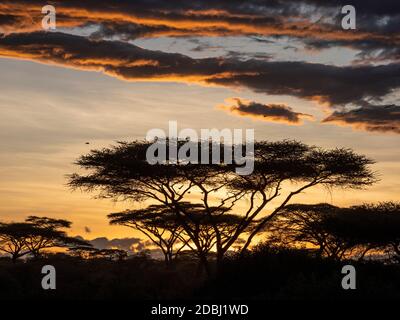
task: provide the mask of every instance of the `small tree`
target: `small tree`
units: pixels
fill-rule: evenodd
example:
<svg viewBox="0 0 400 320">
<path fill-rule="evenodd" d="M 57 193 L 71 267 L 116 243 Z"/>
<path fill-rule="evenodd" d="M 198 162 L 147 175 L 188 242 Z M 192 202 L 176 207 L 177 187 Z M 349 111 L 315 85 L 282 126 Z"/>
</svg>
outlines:
<svg viewBox="0 0 400 320">
<path fill-rule="evenodd" d="M 83 246 L 73 246 L 75 247 L 68 248 L 68 254 L 71 256 L 82 259 L 90 259 L 100 250 L 93 247 Z"/>
<path fill-rule="evenodd" d="M 101 249 L 94 252 L 93 251 L 91 255 L 97 258 L 104 259 L 112 261 L 121 261 L 127 258 L 128 254 L 126 250 L 113 248 L 111 249 Z"/>
<path fill-rule="evenodd" d="M 167 264 L 170 264 L 173 259 L 185 248 L 192 250 L 201 260 L 203 256 L 207 256 L 216 244 L 217 238 L 214 227 L 215 223 L 223 242 L 229 238 L 236 229 L 237 224 L 241 221 L 241 217 L 231 214 L 226 214 L 226 208 L 210 208 L 212 215 L 211 219 L 205 212 L 205 208 L 198 204 L 192 204 L 187 202 L 182 204 L 185 209 L 186 214 L 182 216 L 177 216 L 175 212 L 169 207 L 164 205 L 151 205 L 145 209 L 131 210 L 119 213 L 114 213 L 109 215 L 110 223 L 128 226 L 141 231 L 155 245 L 163 252 Z"/>
<path fill-rule="evenodd" d="M 85 246 L 76 246 L 68 249 L 68 251 L 71 256 L 78 257 L 81 259 L 103 259 L 111 261 L 121 261 L 127 258 L 128 254 L 126 250 L 118 249 L 99 249 L 91 247 Z"/>
<path fill-rule="evenodd" d="M 150 240 L 152 244 L 159 248 L 162 252 L 164 256 L 166 264 L 170 265 L 172 261 L 180 251 L 184 248 L 187 243 L 187 239 L 184 238 L 182 226 L 178 223 L 176 215 L 166 206 L 158 205 L 151 205 L 145 209 L 133 210 L 129 210 L 122 212 L 108 215 L 111 224 L 115 224 L 127 226 L 135 229 L 141 232 Z"/>
</svg>

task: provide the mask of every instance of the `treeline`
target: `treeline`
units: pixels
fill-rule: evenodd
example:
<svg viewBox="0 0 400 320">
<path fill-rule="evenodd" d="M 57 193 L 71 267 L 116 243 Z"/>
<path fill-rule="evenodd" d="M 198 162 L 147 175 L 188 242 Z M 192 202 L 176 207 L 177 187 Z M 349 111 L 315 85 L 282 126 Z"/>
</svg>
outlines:
<svg viewBox="0 0 400 320">
<path fill-rule="evenodd" d="M 166 267 L 163 261 L 151 259 L 147 256 L 134 255 L 128 258 L 117 261 L 102 257 L 84 259 L 67 254 L 55 253 L 28 260 L 24 263 L 11 263 L 10 259 L 0 259 L 0 300 L 18 299 L 37 300 L 102 300 L 109 299 L 117 301 L 169 300 L 173 299 L 198 301 L 199 299 L 226 300 L 259 300 L 265 302 L 273 300 L 310 300 L 385 299 L 386 303 L 393 299 L 400 299 L 400 266 L 396 264 L 386 264 L 369 261 L 350 261 L 357 272 L 357 290 L 343 290 L 341 284 L 343 276 L 341 269 L 347 262 L 314 256 L 309 250 L 275 247 L 265 243 L 253 247 L 241 255 L 228 255 L 221 264 L 219 274 L 215 274 L 210 278 L 199 274 L 197 261 L 180 254 L 171 266 Z M 57 272 L 57 290 L 43 290 L 41 283 L 43 276 L 41 270 L 44 265 L 53 265 Z"/>
<path fill-rule="evenodd" d="M 36 259 L 46 257 L 53 252 L 62 252 L 70 256 L 83 259 L 105 259 L 114 261 L 125 259 L 128 255 L 128 251 L 115 248 L 105 248 L 101 249 L 93 247 L 91 243 L 79 237 L 72 237 L 67 235 L 67 232 L 70 228 L 72 223 L 68 220 L 34 216 L 30 216 L 21 222 L 0 223 L 0 253 L 9 256 L 14 263 L 19 259 L 27 259 L 31 258 Z"/>
<path fill-rule="evenodd" d="M 325 293 L 327 298 L 344 294 L 340 287 L 341 265 L 349 259 L 361 276 L 363 288 L 356 293 L 366 297 L 387 295 L 398 297 L 398 285 L 400 281 L 400 203 L 390 202 L 341 208 L 327 204 L 292 204 L 300 193 L 317 186 L 346 189 L 362 189 L 376 182 L 375 174 L 370 167 L 373 161 L 348 149 L 326 150 L 294 141 L 269 142 L 263 141 L 254 143 L 254 171 L 249 175 L 237 175 L 237 163 L 177 163 L 169 159 L 153 165 L 147 162 L 146 153 L 152 142 L 134 141 L 99 150 L 94 150 L 78 159 L 76 163 L 84 174 L 69 175 L 69 186 L 73 189 L 96 192 L 97 196 L 116 200 L 129 200 L 142 208 L 109 214 L 109 223 L 126 226 L 142 233 L 151 245 L 161 251 L 165 261 L 159 261 L 145 255 L 130 255 L 122 249 L 95 249 L 86 241 L 68 236 L 70 221 L 41 217 L 28 217 L 25 222 L 0 223 L 0 251 L 9 255 L 13 261 L 29 257 L 28 263 L 10 263 L 8 259 L 0 259 L 0 285 L 8 288 L 18 296 L 35 296 L 44 294 L 37 281 L 43 259 L 57 268 L 61 289 L 53 294 L 69 297 L 91 294 L 96 297 L 165 298 L 206 297 L 224 296 L 228 298 L 274 298 L 320 297 Z M 57 254 L 46 252 L 52 248 L 63 248 L 65 252 Z M 211 160 L 214 146 L 211 142 L 208 149 Z M 254 246 L 256 240 L 264 240 L 263 245 Z M 185 141 L 179 141 L 180 147 L 185 147 Z"/>
<path fill-rule="evenodd" d="M 187 255 L 198 261 L 204 271 L 210 276 L 214 265 L 219 266 L 225 258 L 236 252 L 243 255 L 253 246 L 254 239 L 267 238 L 270 244 L 295 248 L 305 247 L 322 257 L 329 257 L 337 260 L 351 258 L 362 259 L 372 253 L 384 255 L 395 261 L 399 254 L 398 228 L 399 204 L 389 203 L 340 208 L 324 204 L 316 205 L 290 205 L 300 193 L 318 186 L 346 189 L 361 189 L 376 183 L 376 177 L 370 166 L 374 161 L 349 149 L 338 148 L 327 150 L 295 141 L 286 140 L 277 142 L 259 141 L 254 143 L 254 171 L 248 175 L 239 175 L 236 169 L 240 164 L 232 163 L 230 154 L 224 154 L 224 144 L 208 143 L 183 141 L 176 142 L 187 151 L 186 156 L 195 161 L 177 162 L 173 159 L 166 159 L 151 165 L 147 160 L 147 149 L 157 147 L 167 155 L 169 146 L 159 142 L 122 142 L 109 148 L 94 150 L 78 159 L 76 163 L 84 174 L 73 174 L 69 176 L 69 186 L 73 189 L 96 192 L 98 196 L 116 200 L 129 200 L 135 203 L 153 203 L 144 208 L 109 214 L 110 223 L 127 226 L 139 231 L 157 248 L 163 253 L 166 264 L 170 265 L 178 256 Z M 101 251 L 67 237 L 63 230 L 69 227 L 69 222 L 32 217 L 23 223 L 2 224 L 2 250 L 11 254 L 14 260 L 28 254 L 36 256 L 47 247 L 68 247 L 69 253 L 83 258 L 104 257 L 123 260 L 127 255 L 122 251 Z M 219 163 L 202 163 L 200 158 L 214 159 L 216 149 L 221 156 Z M 194 150 L 202 150 L 202 154 L 193 155 Z"/>
<path fill-rule="evenodd" d="M 342 208 L 327 204 L 306 205 L 302 204 L 294 204 L 285 206 L 260 233 L 268 245 L 297 249 L 304 248 L 316 255 L 337 260 L 354 259 L 363 260 L 371 253 L 374 258 L 386 262 L 400 263 L 400 203 L 386 202 L 377 204 L 367 204 L 346 208 Z M 156 246 L 164 253 L 166 263 L 170 264 L 183 250 L 192 252 L 194 256 L 201 257 L 192 239 L 194 235 L 202 251 L 212 255 L 212 250 L 215 246 L 218 234 L 215 227 L 223 238 L 229 238 L 236 229 L 236 224 L 240 222 L 240 217 L 232 214 L 224 214 L 215 208 L 211 208 L 215 224 L 210 223 L 210 218 L 203 214 L 204 210 L 201 206 L 191 206 L 188 202 L 186 210 L 191 213 L 187 217 L 178 219 L 168 207 L 153 205 L 146 209 L 128 211 L 109 215 L 111 223 L 128 226 L 140 231 Z M 196 230 L 196 234 L 188 235 L 183 224 L 193 225 L 192 229 Z M 240 251 L 240 246 L 244 241 L 237 241 L 237 250 L 234 246 L 233 251 Z"/>
<path fill-rule="evenodd" d="M 327 204 L 318 204 L 314 205 L 298 204 L 287 205 L 271 221 L 263 231 L 264 246 L 304 250 L 315 256 L 337 260 L 373 260 L 385 263 L 400 263 L 400 203 L 387 202 L 377 204 L 367 204 L 346 208 L 342 208 Z M 187 257 L 201 262 L 201 254 L 196 250 L 199 246 L 211 261 L 216 259 L 214 250 L 218 233 L 208 217 L 203 215 L 203 207 L 187 204 L 191 214 L 183 220 L 177 218 L 171 210 L 164 206 L 153 205 L 145 209 L 109 214 L 110 223 L 128 226 L 139 231 L 151 241 L 152 245 L 163 253 L 166 265 L 172 265 L 178 258 Z M 66 220 L 32 216 L 20 223 L 0 223 L 0 251 L 9 254 L 14 263 L 18 258 L 26 256 L 37 258 L 43 255 L 49 248 L 66 248 L 69 255 L 83 259 L 125 260 L 129 255 L 127 251 L 120 249 L 98 249 L 82 239 L 67 236 L 66 231 L 72 223 Z M 219 234 L 227 239 L 236 228 L 236 224 L 240 222 L 240 217 L 232 214 L 223 214 L 214 208 L 213 214 L 218 215 L 215 219 Z M 197 234 L 188 236 L 183 224 L 191 224 Z M 245 241 L 238 241 L 237 247 L 230 251 L 231 256 L 241 252 L 240 246 Z M 193 235 L 198 242 L 197 246 L 193 244 Z"/>
</svg>

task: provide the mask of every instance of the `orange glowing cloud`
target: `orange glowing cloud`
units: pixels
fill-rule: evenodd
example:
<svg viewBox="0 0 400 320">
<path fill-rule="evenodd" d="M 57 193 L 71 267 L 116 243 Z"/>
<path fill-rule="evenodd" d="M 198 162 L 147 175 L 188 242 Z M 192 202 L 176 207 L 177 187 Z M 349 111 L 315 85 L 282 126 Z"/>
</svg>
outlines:
<svg viewBox="0 0 400 320">
<path fill-rule="evenodd" d="M 369 105 L 367 106 L 347 111 L 335 112 L 322 121 L 323 123 L 334 124 L 344 126 L 350 126 L 354 129 L 372 132 L 400 134 L 400 106 L 396 105 Z"/>
<path fill-rule="evenodd" d="M 315 23 L 308 14 L 302 16 L 297 3 L 289 1 L 281 3 L 282 9 L 255 1 L 249 1 L 245 4 L 234 3 L 230 4 L 219 1 L 210 2 L 206 1 L 191 3 L 186 3 L 171 1 L 160 1 L 152 2 L 140 1 L 126 2 L 110 1 L 106 3 L 95 1 L 67 1 L 56 0 L 51 2 L 57 10 L 58 17 L 57 22 L 59 27 L 65 28 L 92 25 L 100 26 L 100 30 L 95 34 L 107 36 L 116 35 L 133 38 L 140 37 L 183 36 L 233 36 L 248 35 L 283 36 L 338 41 L 346 41 L 349 46 L 355 40 L 381 41 L 396 45 L 400 45 L 400 36 L 395 34 L 388 35 L 361 29 L 356 32 L 349 32 L 327 22 Z M 28 32 L 41 30 L 41 9 L 44 2 L 37 0 L 4 0 L 0 6 L 0 33 Z M 281 14 L 286 8 L 287 14 Z M 321 6 L 322 14 L 325 7 Z"/>
<path fill-rule="evenodd" d="M 92 40 L 86 37 L 54 32 L 36 32 L 32 33 L 21 33 L 0 37 L 0 56 L 19 59 L 26 59 L 48 64 L 53 64 L 90 71 L 99 71 L 111 76 L 130 81 L 172 81 L 229 87 L 248 88 L 254 91 L 274 95 L 287 95 L 301 98 L 331 107 L 344 106 L 348 104 L 361 104 L 369 100 L 380 99 L 399 87 L 400 64 L 396 63 L 378 66 L 335 66 L 303 62 L 287 62 L 252 60 L 240 60 L 233 58 L 210 58 L 196 59 L 180 54 L 146 50 L 132 44 L 118 41 Z M 307 118 L 307 115 L 297 114 L 297 118 L 290 118 L 289 106 L 280 106 L 287 111 L 287 117 L 277 116 L 273 119 L 296 123 L 300 119 Z M 240 108 L 230 110 L 235 113 L 245 112 Z"/>
</svg>

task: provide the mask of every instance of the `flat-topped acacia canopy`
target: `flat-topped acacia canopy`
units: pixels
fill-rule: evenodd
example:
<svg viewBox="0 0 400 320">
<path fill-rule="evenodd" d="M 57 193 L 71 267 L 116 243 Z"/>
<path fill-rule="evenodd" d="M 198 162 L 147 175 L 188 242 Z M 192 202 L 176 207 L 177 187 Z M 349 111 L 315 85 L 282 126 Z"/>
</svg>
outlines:
<svg viewBox="0 0 400 320">
<path fill-rule="evenodd" d="M 146 160 L 146 150 L 151 143 L 139 141 L 129 142 L 121 142 L 112 147 L 94 151 L 77 159 L 76 164 L 87 171 L 87 174 L 73 174 L 69 176 L 69 184 L 72 189 L 80 188 L 87 191 L 98 191 L 100 197 L 138 201 L 149 200 L 166 206 L 179 215 L 189 214 L 184 205 L 188 200 L 190 194 L 196 193 L 204 210 L 204 214 L 209 216 L 213 223 L 211 207 L 225 207 L 241 217 L 236 229 L 228 239 L 222 239 L 215 220 L 216 244 L 217 258 L 221 259 L 226 252 L 252 224 L 251 231 L 242 250 L 246 250 L 252 240 L 279 211 L 295 196 L 307 189 L 319 185 L 330 187 L 359 188 L 369 186 L 376 181 L 375 176 L 370 167 L 372 160 L 349 149 L 338 149 L 326 150 L 313 146 L 309 146 L 300 142 L 284 140 L 278 142 L 260 141 L 254 143 L 254 172 L 249 175 L 239 175 L 235 173 L 235 164 L 167 164 L 169 163 L 151 165 Z M 273 201 L 280 204 L 275 208 L 268 209 L 267 205 Z"/>
</svg>

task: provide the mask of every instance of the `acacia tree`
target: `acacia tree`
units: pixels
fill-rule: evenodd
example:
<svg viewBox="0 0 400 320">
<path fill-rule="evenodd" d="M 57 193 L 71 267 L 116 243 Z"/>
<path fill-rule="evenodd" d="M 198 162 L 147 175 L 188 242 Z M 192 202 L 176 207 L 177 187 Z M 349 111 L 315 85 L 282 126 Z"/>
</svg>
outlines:
<svg viewBox="0 0 400 320">
<path fill-rule="evenodd" d="M 184 248 L 192 250 L 199 258 L 208 255 L 217 242 L 217 236 L 214 227 L 215 223 L 222 241 L 229 238 L 235 232 L 237 224 L 241 221 L 240 216 L 226 213 L 227 209 L 223 207 L 214 207 L 210 208 L 211 214 L 211 218 L 205 214 L 205 209 L 202 205 L 185 202 L 181 204 L 185 211 L 185 215 L 179 217 L 170 207 L 163 205 L 151 205 L 144 209 L 133 210 L 129 210 L 119 213 L 115 213 L 108 215 L 111 224 L 116 224 L 128 226 L 141 231 L 144 235 L 150 239 L 153 244 L 160 248 L 164 255 L 166 263 L 170 264 Z M 191 240 L 195 237 L 195 241 Z M 197 246 L 193 243 L 196 242 Z"/>
<path fill-rule="evenodd" d="M 365 204 L 348 208 L 344 208 L 339 211 L 340 213 L 327 219 L 324 224 L 324 228 L 333 236 L 342 240 L 352 246 L 360 249 L 359 259 L 363 259 L 366 254 L 371 250 L 386 251 L 395 261 L 400 262 L 400 203 L 390 202 L 384 202 L 376 204 Z"/>
<path fill-rule="evenodd" d="M 177 217 L 168 207 L 160 205 L 152 205 L 144 209 L 134 210 L 128 210 L 118 213 L 113 213 L 108 215 L 111 224 L 115 224 L 127 226 L 138 230 L 146 236 L 150 240 L 152 244 L 159 248 L 162 252 L 164 256 L 166 264 L 170 265 L 172 261 L 186 245 L 187 239 L 184 238 L 182 226 L 177 221 Z"/>
<path fill-rule="evenodd" d="M 341 208 L 326 204 L 307 205 L 301 204 L 288 205 L 273 219 L 266 230 L 270 242 L 288 246 L 311 245 L 318 248 L 318 254 L 335 259 L 353 258 L 363 259 L 370 250 L 386 251 L 398 261 L 400 256 L 400 204 L 392 202 L 385 203 L 370 204 Z"/>
<path fill-rule="evenodd" d="M 341 208 L 328 204 L 322 204 L 311 205 L 303 204 L 294 204 L 285 206 L 272 220 L 265 230 L 268 238 L 268 242 L 289 247 L 298 247 L 308 246 L 317 247 L 317 255 L 338 259 L 342 258 L 346 252 L 354 248 L 356 244 L 352 241 L 333 232 L 334 224 L 343 212 Z"/>
<path fill-rule="evenodd" d="M 230 213 L 228 213 L 228 209 L 224 207 L 210 207 L 206 209 L 200 205 L 194 210 L 189 211 L 188 220 L 188 225 L 191 227 L 193 235 L 197 238 L 203 249 L 202 251 L 206 254 L 210 253 L 212 249 L 216 247 L 219 242 L 223 244 L 230 240 L 234 233 L 236 232 L 238 224 L 240 224 L 242 220 L 241 216 Z M 210 215 L 206 214 L 207 209 L 210 213 Z M 196 248 L 190 247 L 195 251 L 196 251 Z M 194 241 L 189 241 L 189 245 Z M 239 238 L 236 242 L 240 243 Z M 250 231 L 249 227 L 248 231 Z"/>
<path fill-rule="evenodd" d="M 17 259 L 22 257 L 26 255 L 30 252 L 26 245 L 26 240 L 32 232 L 32 228 L 31 224 L 27 223 L 0 223 L 0 251 L 4 252 L 11 255 L 11 260 L 15 263 Z"/>
<path fill-rule="evenodd" d="M 146 152 L 153 142 L 134 141 L 130 143 L 122 142 L 115 146 L 99 150 L 94 150 L 78 159 L 75 164 L 86 170 L 86 174 L 72 174 L 69 178 L 69 184 L 72 189 L 80 188 L 86 191 L 98 191 L 100 197 L 138 201 L 150 200 L 169 207 L 179 217 L 190 215 L 184 204 L 190 195 L 197 195 L 199 203 L 205 208 L 203 214 L 207 216 L 215 232 L 216 242 L 215 246 L 217 261 L 221 261 L 224 255 L 238 240 L 244 232 L 250 232 L 241 251 L 246 251 L 255 236 L 259 234 L 276 214 L 297 195 L 310 188 L 320 185 L 328 187 L 361 188 L 370 185 L 375 181 L 373 172 L 368 168 L 373 161 L 348 149 L 325 150 L 295 141 L 267 142 L 267 141 L 256 142 L 254 146 L 254 172 L 249 175 L 238 175 L 235 170 L 239 166 L 223 160 L 217 164 L 203 164 L 199 161 L 194 162 L 175 163 L 168 159 L 164 162 L 152 165 L 147 162 Z M 233 209 L 241 218 L 229 238 L 223 239 L 211 208 L 226 208 L 225 214 Z M 196 248 L 202 247 L 182 218 L 182 224 Z M 211 159 L 214 148 L 202 149 L 210 153 Z M 275 208 L 269 208 L 270 202 L 279 203 Z M 206 257 L 203 253 L 201 259 L 205 261 Z M 203 146 L 199 141 L 199 149 Z M 223 143 L 220 149 L 224 149 Z"/>
<path fill-rule="evenodd" d="M 10 254 L 14 263 L 19 258 L 29 254 L 33 255 L 35 257 L 39 257 L 44 249 L 49 248 L 59 247 L 90 246 L 87 242 L 79 239 L 67 236 L 66 232 L 60 229 L 70 228 L 71 222 L 64 220 L 42 217 L 30 216 L 22 223 L 4 223 L 0 224 L 0 250 Z"/>
<path fill-rule="evenodd" d="M 71 226 L 71 222 L 66 220 L 45 217 L 29 216 L 25 221 L 33 226 L 30 233 L 26 240 L 25 240 L 27 248 L 34 257 L 39 257 L 44 249 L 59 247 L 63 247 L 68 248 L 76 246 L 91 246 L 87 242 L 73 237 L 69 237 L 63 229 L 69 229 Z"/>
<path fill-rule="evenodd" d="M 77 239 L 68 237 L 65 231 L 61 230 L 62 229 L 70 228 L 71 224 L 68 220 L 56 219 L 45 217 L 30 216 L 24 221 L 30 225 L 31 229 L 25 240 L 26 247 L 34 257 L 39 257 L 44 249 L 48 248 L 68 246 L 69 244 L 81 245 L 86 244 Z"/>
</svg>

